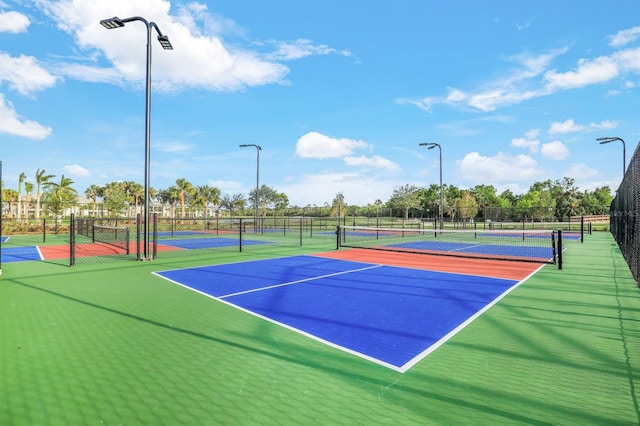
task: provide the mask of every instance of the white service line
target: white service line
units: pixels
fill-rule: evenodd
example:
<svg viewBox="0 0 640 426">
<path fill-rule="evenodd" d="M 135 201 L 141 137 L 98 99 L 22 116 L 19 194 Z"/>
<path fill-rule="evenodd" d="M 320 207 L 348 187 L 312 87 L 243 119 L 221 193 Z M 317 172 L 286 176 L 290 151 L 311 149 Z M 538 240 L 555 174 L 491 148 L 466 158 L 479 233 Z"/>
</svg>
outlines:
<svg viewBox="0 0 640 426">
<path fill-rule="evenodd" d="M 377 268 L 386 265 L 373 265 L 367 267 L 351 270 L 339 272 L 334 273 L 325 275 L 312 277 L 303 279 L 275 285 L 259 288 L 244 291 L 225 295 L 219 296 L 216 298 L 222 299 L 239 295 L 275 288 L 315 280 L 330 277 L 351 273 L 356 272 Z"/>
</svg>

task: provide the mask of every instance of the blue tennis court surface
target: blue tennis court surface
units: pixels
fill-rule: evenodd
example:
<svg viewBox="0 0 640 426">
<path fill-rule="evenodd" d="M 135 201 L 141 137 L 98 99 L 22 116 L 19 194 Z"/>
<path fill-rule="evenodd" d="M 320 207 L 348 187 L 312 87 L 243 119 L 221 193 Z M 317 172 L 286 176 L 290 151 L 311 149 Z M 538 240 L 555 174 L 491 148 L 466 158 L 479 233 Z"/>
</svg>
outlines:
<svg viewBox="0 0 640 426">
<path fill-rule="evenodd" d="M 447 273 L 309 256 L 291 257 L 157 272 L 159 276 L 335 347 L 398 371 L 404 372 L 454 334 L 519 283 L 515 280 Z"/>
<path fill-rule="evenodd" d="M 41 254 L 35 246 L 29 246 L 25 247 L 2 247 L 1 258 L 2 263 L 7 263 L 12 262 L 34 260 L 42 260 Z"/>
<path fill-rule="evenodd" d="M 158 240 L 158 244 L 170 246 L 185 249 L 198 249 L 213 248 L 233 246 L 237 247 L 239 243 L 237 238 L 214 237 L 210 238 L 196 238 L 174 239 L 166 239 Z M 245 245 L 270 244 L 267 242 L 252 240 L 243 240 L 241 244 Z"/>
<path fill-rule="evenodd" d="M 446 242 L 429 240 L 425 241 L 391 244 L 386 246 L 389 247 L 451 253 L 455 252 L 493 256 L 499 256 L 503 255 L 516 258 L 522 257 L 523 258 L 542 259 L 546 260 L 553 259 L 554 253 L 552 247 L 520 246 L 512 246 L 468 243 Z"/>
<path fill-rule="evenodd" d="M 210 234 L 210 232 L 204 231 L 202 231 L 180 230 L 182 231 L 159 231 L 158 230 L 157 235 L 161 237 L 186 236 L 195 235 L 207 234 Z"/>
</svg>

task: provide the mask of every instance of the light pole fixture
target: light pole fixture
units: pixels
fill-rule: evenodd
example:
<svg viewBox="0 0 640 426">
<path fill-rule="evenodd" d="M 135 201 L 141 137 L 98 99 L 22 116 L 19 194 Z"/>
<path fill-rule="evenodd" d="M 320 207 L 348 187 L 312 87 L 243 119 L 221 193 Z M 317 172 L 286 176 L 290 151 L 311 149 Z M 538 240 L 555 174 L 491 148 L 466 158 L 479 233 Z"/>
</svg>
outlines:
<svg viewBox="0 0 640 426">
<path fill-rule="evenodd" d="M 259 229 L 258 224 L 259 214 L 258 210 L 259 202 L 259 178 L 260 156 L 261 146 L 256 144 L 241 144 L 238 146 L 242 148 L 249 147 L 255 147 L 257 152 L 256 182 L 255 204 L 254 225 L 254 229 L 256 233 Z"/>
<path fill-rule="evenodd" d="M 623 180 L 626 170 L 626 147 L 625 142 L 622 138 L 618 137 L 600 137 L 600 138 L 595 139 L 601 143 L 599 144 L 607 144 L 615 141 L 619 141 L 622 142 L 623 146 L 623 176 L 622 174 Z"/>
<path fill-rule="evenodd" d="M 144 243 L 143 256 L 142 261 L 152 260 L 149 255 L 149 225 L 150 217 L 149 213 L 150 195 L 150 118 L 151 84 L 151 39 L 152 29 L 155 29 L 158 34 L 157 38 L 161 46 L 166 50 L 174 50 L 170 42 L 168 36 L 164 35 L 156 24 L 141 17 L 137 16 L 123 19 L 117 17 L 101 20 L 100 24 L 108 29 L 122 28 L 126 23 L 134 21 L 140 21 L 144 23 L 147 29 L 146 75 L 146 93 L 145 116 L 145 159 L 144 182 L 144 216 L 143 237 Z"/>
<path fill-rule="evenodd" d="M 443 229 L 443 211 L 444 207 L 443 198 L 443 194 L 442 171 L 442 150 L 441 146 L 437 143 L 420 143 L 419 146 L 425 146 L 429 149 L 432 149 L 436 147 L 439 149 L 439 158 L 440 180 L 440 194 L 439 217 L 439 225 L 440 229 Z"/>
</svg>

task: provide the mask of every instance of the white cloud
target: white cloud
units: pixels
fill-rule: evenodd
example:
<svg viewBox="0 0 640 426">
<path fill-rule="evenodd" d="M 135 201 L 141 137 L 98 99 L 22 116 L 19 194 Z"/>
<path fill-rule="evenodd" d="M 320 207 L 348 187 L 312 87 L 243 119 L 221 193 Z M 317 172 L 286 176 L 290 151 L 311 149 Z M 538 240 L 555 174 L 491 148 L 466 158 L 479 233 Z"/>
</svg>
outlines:
<svg viewBox="0 0 640 426">
<path fill-rule="evenodd" d="M 331 158 L 341 158 L 350 155 L 354 150 L 359 149 L 368 148 L 371 146 L 363 141 L 344 138 L 332 138 L 317 132 L 309 132 L 298 139 L 296 146 L 296 153 L 299 157 L 306 158 L 326 159 Z"/>
<path fill-rule="evenodd" d="M 614 35 L 609 37 L 610 41 L 610 46 L 617 48 L 632 42 L 640 38 L 640 26 L 620 31 Z"/>
<path fill-rule="evenodd" d="M 371 157 L 361 156 L 357 157 L 349 156 L 344 158 L 345 163 L 350 166 L 368 166 L 370 167 L 386 169 L 390 171 L 396 171 L 400 169 L 399 165 L 396 163 L 380 156 L 376 155 Z"/>
<path fill-rule="evenodd" d="M 209 180 L 208 185 L 218 188 L 221 190 L 222 195 L 226 194 L 231 195 L 242 191 L 244 187 L 243 183 L 237 181 L 227 180 Z"/>
<path fill-rule="evenodd" d="M 343 56 L 352 56 L 351 52 L 347 50 L 339 51 L 326 45 L 314 45 L 311 40 L 305 39 L 299 39 L 293 42 L 275 42 L 277 50 L 266 56 L 271 59 L 285 61 L 298 59 L 314 55 L 324 55 L 335 54 Z"/>
<path fill-rule="evenodd" d="M 617 127 L 617 122 L 612 121 L 608 120 L 604 120 L 599 123 L 591 123 L 588 125 L 584 125 L 578 124 L 572 119 L 568 119 L 563 122 L 553 122 L 550 127 L 548 131 L 549 134 L 565 134 L 585 131 L 586 130 L 600 130 L 613 129 Z"/>
<path fill-rule="evenodd" d="M 595 84 L 604 83 L 629 73 L 634 74 L 640 73 L 640 48 L 631 48 L 619 51 L 607 56 L 601 56 L 591 59 L 580 58 L 573 70 L 563 72 L 549 68 L 554 59 L 568 51 L 568 46 L 549 52 L 538 55 L 520 54 L 507 59 L 517 64 L 516 68 L 501 78 L 486 82 L 477 88 L 468 90 L 452 87 L 448 88 L 448 95 L 439 98 L 429 97 L 421 99 L 398 99 L 398 103 L 412 104 L 424 110 L 429 110 L 437 103 L 455 106 L 466 106 L 485 112 L 493 111 L 498 108 L 521 103 L 527 100 L 550 95 L 559 91 L 579 88 Z M 638 38 L 638 36 L 635 29 L 627 34 Z"/>
<path fill-rule="evenodd" d="M 590 123 L 589 128 L 599 130 L 603 129 L 607 130 L 608 129 L 613 129 L 617 128 L 618 123 L 613 121 L 607 120 L 605 120 L 599 123 Z"/>
<path fill-rule="evenodd" d="M 529 140 L 525 138 L 513 138 L 511 142 L 511 146 L 523 148 L 528 149 L 533 153 L 534 153 L 538 151 L 539 144 L 539 140 Z"/>
<path fill-rule="evenodd" d="M 575 71 L 559 72 L 555 70 L 551 70 L 545 73 L 543 79 L 546 89 L 551 92 L 587 86 L 593 84 L 606 82 L 614 78 L 619 75 L 619 70 L 618 61 L 612 57 L 602 56 L 591 60 L 579 59 L 577 67 Z"/>
<path fill-rule="evenodd" d="M 50 135 L 52 131 L 51 127 L 44 126 L 34 121 L 21 119 L 16 112 L 12 104 L 6 100 L 3 94 L 0 94 L 0 132 L 12 135 L 38 140 L 44 139 Z"/>
<path fill-rule="evenodd" d="M 376 199 L 386 200 L 393 194 L 393 189 L 408 182 L 390 180 L 379 176 L 372 176 L 349 172 L 343 173 L 310 174 L 296 177 L 291 184 L 281 186 L 278 190 L 287 194 L 291 205 L 303 206 L 315 204 L 322 207 L 324 202 L 329 203 L 334 199 L 338 192 L 342 192 L 347 205 L 358 205 L 363 206 L 374 203 Z M 376 185 L 370 184 L 375 179 Z"/>
<path fill-rule="evenodd" d="M 74 165 L 66 165 L 64 166 L 64 170 L 68 173 L 73 176 L 83 177 L 87 177 L 91 175 L 89 171 L 85 168 L 77 164 L 72 164 Z"/>
<path fill-rule="evenodd" d="M 544 156 L 549 158 L 553 160 L 560 160 L 564 159 L 569 156 L 569 151 L 567 147 L 563 143 L 559 141 L 554 141 L 549 143 L 543 144 L 541 148 L 541 152 Z"/>
<path fill-rule="evenodd" d="M 536 161 L 529 156 L 523 155 L 512 156 L 501 152 L 493 157 L 489 157 L 481 155 L 477 152 L 470 152 L 458 164 L 458 170 L 462 177 L 472 182 L 477 183 L 496 182 L 496 183 L 513 181 L 530 180 L 540 175 L 541 171 Z"/>
<path fill-rule="evenodd" d="M 18 33 L 25 32 L 30 24 L 28 17 L 20 13 L 13 11 L 0 13 L 0 32 L 11 33 Z"/>
<path fill-rule="evenodd" d="M 532 24 L 535 18 L 536 17 L 531 17 L 530 19 L 523 23 L 517 23 L 516 25 L 516 29 L 519 31 L 523 31 L 529 28 Z"/>
<path fill-rule="evenodd" d="M 36 4 L 56 21 L 62 30 L 72 35 L 80 47 L 89 51 L 99 51 L 113 66 L 106 69 L 96 66 L 93 72 L 90 65 L 55 65 L 60 71 L 75 78 L 96 82 L 100 81 L 130 85 L 142 85 L 146 71 L 145 50 L 146 33 L 145 26 L 140 22 L 131 22 L 120 28 L 109 31 L 97 23 L 101 20 L 116 15 L 122 18 L 133 16 L 142 16 L 158 25 L 162 32 L 169 37 L 174 50 L 165 52 L 153 39 L 153 77 L 154 91 L 176 91 L 186 89 L 200 89 L 220 91 L 242 90 L 249 87 L 283 82 L 290 69 L 276 60 L 294 59 L 310 55 L 342 54 L 351 55 L 347 50 L 338 51 L 325 45 L 313 45 L 309 40 L 299 40 L 293 44 L 281 43 L 275 54 L 270 57 L 260 52 L 239 48 L 225 42 L 218 31 L 236 28 L 235 24 L 209 13 L 205 4 L 193 3 L 179 8 L 177 16 L 170 13 L 171 3 L 166 0 L 148 0 L 132 2 L 128 0 L 112 0 L 105 2 L 62 0 L 55 2 L 44 0 L 35 0 Z"/>
<path fill-rule="evenodd" d="M 573 177 L 578 180 L 582 180 L 591 178 L 599 175 L 599 172 L 595 169 L 589 167 L 589 166 L 579 163 L 581 164 L 575 164 L 571 165 L 565 174 L 565 176 L 569 176 Z"/>
<path fill-rule="evenodd" d="M 487 83 L 478 89 L 471 92 L 467 92 L 456 88 L 449 88 L 449 94 L 440 102 L 453 105 L 464 104 L 485 112 L 492 111 L 499 107 L 521 103 L 526 100 L 538 97 L 547 93 L 542 88 L 533 86 L 532 80 L 544 72 L 553 60 L 566 52 L 569 48 L 562 48 L 537 55 L 522 54 L 507 58 L 510 62 L 514 62 L 517 67 L 504 77 Z"/>
<path fill-rule="evenodd" d="M 433 104 L 434 104 L 435 99 L 428 97 L 425 98 L 416 100 L 417 99 L 404 98 L 400 98 L 396 99 L 396 103 L 401 104 L 401 105 L 406 104 L 413 105 L 425 111 L 430 111 Z"/>
<path fill-rule="evenodd" d="M 627 49 L 617 52 L 613 55 L 613 59 L 618 65 L 621 71 L 636 73 L 640 72 L 640 48 L 635 48 L 631 49 Z"/>
<path fill-rule="evenodd" d="M 6 81 L 11 88 L 24 95 L 53 86 L 56 82 L 56 78 L 42 67 L 38 63 L 34 57 L 22 55 L 18 57 L 12 57 L 5 53 L 0 52 L 0 81 Z"/>
<path fill-rule="evenodd" d="M 525 133 L 525 138 L 513 138 L 511 142 L 511 146 L 523 148 L 528 149 L 533 153 L 538 152 L 538 148 L 540 143 L 541 142 L 537 139 L 539 135 L 539 129 L 532 129 Z"/>
<path fill-rule="evenodd" d="M 578 132 L 584 130 L 585 126 L 576 124 L 573 119 L 568 119 L 563 122 L 553 122 L 550 127 L 548 132 L 551 134 L 558 134 L 556 133 L 565 134 L 569 133 Z"/>
</svg>

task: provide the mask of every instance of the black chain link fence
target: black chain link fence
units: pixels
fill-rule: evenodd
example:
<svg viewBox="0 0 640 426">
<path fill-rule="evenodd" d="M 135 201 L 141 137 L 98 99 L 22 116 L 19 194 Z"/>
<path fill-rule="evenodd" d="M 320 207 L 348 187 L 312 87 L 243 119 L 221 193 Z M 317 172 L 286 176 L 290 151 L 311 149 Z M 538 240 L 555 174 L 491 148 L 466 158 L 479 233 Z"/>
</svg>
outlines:
<svg viewBox="0 0 640 426">
<path fill-rule="evenodd" d="M 624 257 L 636 281 L 640 283 L 640 223 L 638 220 L 638 215 L 640 211 L 640 145 L 638 145 L 623 178 L 616 195 L 611 205 L 610 214 L 610 230 L 619 246 Z"/>
<path fill-rule="evenodd" d="M 143 224 L 140 217 L 111 219 L 101 218 L 75 218 L 72 214 L 70 229 L 70 265 L 128 260 L 148 260 L 158 258 L 172 258 L 192 256 L 209 257 L 232 252 L 263 252 L 276 255 L 280 249 L 284 256 L 292 249 L 303 247 L 323 251 L 335 249 L 337 222 L 326 218 L 260 218 L 256 220 L 251 218 L 161 218 L 154 214 L 150 223 L 147 239 L 149 245 L 148 254 L 150 259 L 143 259 L 144 243 Z"/>
</svg>

